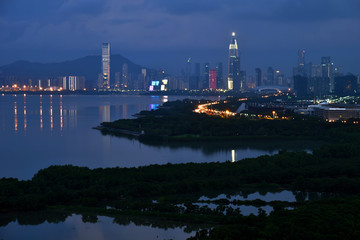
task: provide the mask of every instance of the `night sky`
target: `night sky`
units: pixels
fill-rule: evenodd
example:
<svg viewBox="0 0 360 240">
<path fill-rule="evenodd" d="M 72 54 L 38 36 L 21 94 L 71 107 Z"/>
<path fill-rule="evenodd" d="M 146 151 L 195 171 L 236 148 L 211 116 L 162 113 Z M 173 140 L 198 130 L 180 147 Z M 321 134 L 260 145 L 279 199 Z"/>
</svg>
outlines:
<svg viewBox="0 0 360 240">
<path fill-rule="evenodd" d="M 74 59 L 88 55 L 101 54 L 101 42 L 111 42 L 111 54 L 121 54 L 136 63 L 155 68 L 162 67 L 174 74 L 179 74 L 189 56 L 193 62 L 209 62 L 213 66 L 221 60 L 227 66 L 227 54 L 232 31 L 236 32 L 241 58 L 241 68 L 252 76 L 255 67 L 266 69 L 269 65 L 288 74 L 297 62 L 297 49 L 306 49 L 306 61 L 318 64 L 321 56 L 331 56 L 335 65 L 342 65 L 345 72 L 360 73 L 360 0 L 150 0 L 0 0 L 0 66 L 21 59 L 40 62 L 54 62 Z"/>
</svg>

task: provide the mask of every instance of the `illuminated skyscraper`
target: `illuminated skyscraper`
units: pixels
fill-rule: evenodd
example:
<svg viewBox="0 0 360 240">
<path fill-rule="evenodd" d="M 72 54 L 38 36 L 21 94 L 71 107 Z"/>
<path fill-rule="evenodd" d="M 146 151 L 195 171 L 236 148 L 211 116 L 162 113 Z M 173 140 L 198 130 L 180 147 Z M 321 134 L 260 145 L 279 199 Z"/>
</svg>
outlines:
<svg viewBox="0 0 360 240">
<path fill-rule="evenodd" d="M 209 69 L 209 89 L 214 90 L 218 89 L 217 88 L 217 70 L 215 69 Z"/>
<path fill-rule="evenodd" d="M 297 75 L 302 76 L 306 76 L 305 63 L 305 54 L 306 52 L 303 48 L 302 50 L 298 50 L 298 65 L 295 69 L 294 67 L 293 74 L 295 76 Z"/>
<path fill-rule="evenodd" d="M 228 89 L 237 91 L 240 90 L 240 58 L 238 53 L 238 49 L 237 42 L 235 38 L 235 32 L 232 33 L 232 38 L 231 42 L 229 46 L 229 56 L 228 75 Z"/>
<path fill-rule="evenodd" d="M 110 88 L 110 43 L 103 43 L 102 46 L 102 87 L 105 88 Z"/>
</svg>

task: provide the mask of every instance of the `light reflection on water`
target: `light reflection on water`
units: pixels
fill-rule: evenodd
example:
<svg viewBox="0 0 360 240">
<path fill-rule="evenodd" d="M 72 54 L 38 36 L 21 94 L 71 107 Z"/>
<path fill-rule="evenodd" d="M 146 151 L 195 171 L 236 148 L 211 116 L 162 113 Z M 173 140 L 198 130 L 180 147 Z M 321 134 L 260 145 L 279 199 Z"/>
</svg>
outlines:
<svg viewBox="0 0 360 240">
<path fill-rule="evenodd" d="M 69 164 L 93 168 L 102 167 L 133 167 L 156 164 L 196 162 L 233 161 L 248 158 L 256 157 L 260 155 L 277 153 L 280 148 L 262 148 L 260 144 L 256 143 L 252 147 L 232 142 L 229 148 L 228 143 L 214 142 L 209 144 L 197 143 L 186 144 L 186 143 L 165 145 L 140 143 L 136 140 L 102 135 L 99 131 L 91 129 L 104 121 L 112 121 L 122 118 L 132 118 L 134 114 L 144 110 L 149 110 L 153 107 L 158 106 L 167 101 L 188 98 L 184 96 L 129 96 L 109 95 L 103 96 L 99 95 L 87 96 L 65 95 L 5 95 L 0 96 L 0 146 L 1 160 L 4 164 L 0 170 L 0 177 L 14 177 L 22 179 L 29 179 L 40 169 L 53 165 L 60 165 Z"/>
<path fill-rule="evenodd" d="M 106 217 L 98 217 L 98 221 L 95 223 L 83 223 L 81 215 L 73 215 L 65 220 L 65 222 L 55 223 L 51 223 L 45 222 L 38 225 L 21 225 L 17 222 L 10 223 L 5 227 L 0 227 L 0 239 L 46 239 L 61 240 L 65 239 L 70 240 L 83 240 L 94 239 L 98 240 L 105 239 L 109 240 L 116 239 L 131 239 L 136 240 L 151 239 L 180 239 L 182 240 L 194 235 L 194 232 L 184 232 L 184 227 L 168 228 L 167 229 L 149 226 L 137 226 L 131 222 L 125 225 L 116 224 L 112 218 Z"/>
</svg>

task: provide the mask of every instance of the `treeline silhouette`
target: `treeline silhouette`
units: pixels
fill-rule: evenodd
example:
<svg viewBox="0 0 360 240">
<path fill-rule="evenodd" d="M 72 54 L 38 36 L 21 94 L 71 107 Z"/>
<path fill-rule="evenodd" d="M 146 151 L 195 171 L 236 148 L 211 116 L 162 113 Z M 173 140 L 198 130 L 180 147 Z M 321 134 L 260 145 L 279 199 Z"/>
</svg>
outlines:
<svg viewBox="0 0 360 240">
<path fill-rule="evenodd" d="M 244 117 L 237 116 L 233 117 L 213 116 L 192 112 L 198 104 L 206 102 L 205 100 L 200 101 L 185 99 L 187 100 L 165 103 L 163 107 L 157 110 L 147 111 L 143 111 L 138 114 L 136 119 L 122 119 L 111 122 L 102 122 L 103 134 L 109 133 L 122 135 L 118 130 L 127 130 L 139 133 L 143 133 L 138 139 L 143 142 L 162 141 L 191 141 L 222 140 L 253 139 L 312 139 L 329 141 L 334 142 L 355 140 L 359 139 L 359 125 L 354 123 L 356 119 L 350 119 L 346 122 L 340 122 L 330 123 L 318 118 L 305 116 L 301 116 L 294 114 L 291 120 L 248 119 Z"/>
</svg>

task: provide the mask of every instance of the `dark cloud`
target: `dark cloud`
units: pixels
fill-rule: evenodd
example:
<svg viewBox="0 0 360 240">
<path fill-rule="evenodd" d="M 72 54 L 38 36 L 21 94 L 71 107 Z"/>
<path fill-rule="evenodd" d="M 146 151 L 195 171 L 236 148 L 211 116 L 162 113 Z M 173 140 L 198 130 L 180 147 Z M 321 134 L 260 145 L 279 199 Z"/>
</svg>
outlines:
<svg viewBox="0 0 360 240">
<path fill-rule="evenodd" d="M 228 16 L 232 18 L 243 20 L 271 21 L 290 22 L 306 22 L 327 21 L 339 19 L 360 19 L 360 5 L 358 0 L 347 0 L 343 1 L 335 0 L 293 0 L 289 1 L 277 0 L 268 1 L 264 0 L 252 0 L 251 2 L 246 0 L 247 1 L 239 1 L 227 5 Z M 241 3 L 247 2 L 246 7 L 242 9 L 241 4 Z M 232 0 L 228 0 L 227 3 L 228 3 Z"/>
<path fill-rule="evenodd" d="M 216 51 L 226 53 L 227 45 L 232 31 L 236 31 L 240 48 L 245 55 L 255 49 L 259 52 L 281 50 L 296 55 L 296 49 L 301 48 L 315 49 L 321 47 L 329 49 L 341 46 L 349 46 L 360 49 L 360 0 L 0 0 L 0 52 L 12 52 L 18 55 L 25 53 L 27 48 L 42 50 L 45 45 L 49 49 L 42 54 L 54 57 L 56 49 L 65 49 L 69 52 L 78 52 L 82 54 L 90 49 L 97 50 L 102 41 L 108 41 L 112 43 L 113 49 L 120 53 L 125 49 L 130 53 L 137 51 L 142 54 L 150 48 L 153 52 L 160 50 L 166 52 L 175 49 L 181 52 L 186 52 L 184 59 L 196 48 L 202 55 Z M 8 61 L 6 54 L 2 54 L 0 61 Z M 166 59 L 167 64 L 173 61 Z"/>
</svg>

